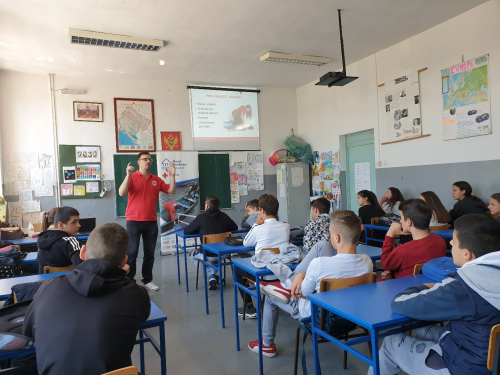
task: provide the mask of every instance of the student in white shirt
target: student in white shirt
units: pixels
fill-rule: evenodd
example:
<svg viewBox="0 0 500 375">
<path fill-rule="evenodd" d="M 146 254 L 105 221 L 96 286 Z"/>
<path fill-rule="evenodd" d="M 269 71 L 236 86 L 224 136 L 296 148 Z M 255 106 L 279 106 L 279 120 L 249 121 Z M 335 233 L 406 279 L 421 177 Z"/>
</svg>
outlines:
<svg viewBox="0 0 500 375">
<path fill-rule="evenodd" d="M 281 245 L 289 242 L 290 230 L 289 224 L 280 222 L 277 219 L 279 204 L 277 198 L 268 194 L 264 194 L 259 197 L 259 215 L 256 222 L 245 237 L 243 243 L 244 246 L 255 247 L 255 254 L 264 248 L 277 248 Z M 245 318 L 257 318 L 257 312 L 253 304 L 250 296 L 247 295 L 246 306 L 238 309 L 238 315 L 242 317 L 245 312 Z M 238 269 L 237 274 L 237 280 L 240 284 L 245 285 L 246 280 L 242 278 L 254 279 L 252 275 Z M 245 292 L 240 289 L 240 293 L 245 305 Z"/>
<path fill-rule="evenodd" d="M 319 291 L 321 280 L 325 278 L 340 278 L 355 277 L 373 271 L 373 265 L 370 257 L 365 254 L 356 255 L 356 247 L 361 231 L 361 220 L 352 211 L 342 210 L 331 213 L 331 223 L 330 227 L 331 243 L 337 250 L 337 256 L 317 258 L 311 261 L 306 272 L 297 274 L 290 285 L 292 297 L 287 305 L 272 298 L 265 298 L 262 329 L 263 339 L 262 355 L 269 357 L 276 357 L 276 347 L 274 342 L 279 313 L 279 308 L 288 313 L 294 318 L 299 320 L 306 317 L 311 316 L 310 302 L 307 296 Z M 251 352 L 259 353 L 259 344 L 258 340 L 249 342 L 248 346 Z"/>
<path fill-rule="evenodd" d="M 424 200 L 430 207 L 432 211 L 432 216 L 431 221 L 429 225 L 430 227 L 435 226 L 442 226 L 447 224 L 451 221 L 451 217 L 437 195 L 432 191 L 421 192 L 419 199 Z"/>
</svg>

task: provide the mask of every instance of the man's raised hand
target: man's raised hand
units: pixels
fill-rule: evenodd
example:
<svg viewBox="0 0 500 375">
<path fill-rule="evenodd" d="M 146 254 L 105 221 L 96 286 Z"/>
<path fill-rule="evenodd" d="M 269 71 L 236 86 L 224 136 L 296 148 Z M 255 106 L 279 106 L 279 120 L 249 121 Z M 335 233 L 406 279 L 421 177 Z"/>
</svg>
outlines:
<svg viewBox="0 0 500 375">
<path fill-rule="evenodd" d="M 168 169 L 168 174 L 171 176 L 175 176 L 176 169 L 173 162 L 170 162 L 169 171 Z"/>
<path fill-rule="evenodd" d="M 129 177 L 134 173 L 135 169 L 132 165 L 131 167 L 131 163 L 129 162 L 126 169 L 126 172 Z"/>
</svg>

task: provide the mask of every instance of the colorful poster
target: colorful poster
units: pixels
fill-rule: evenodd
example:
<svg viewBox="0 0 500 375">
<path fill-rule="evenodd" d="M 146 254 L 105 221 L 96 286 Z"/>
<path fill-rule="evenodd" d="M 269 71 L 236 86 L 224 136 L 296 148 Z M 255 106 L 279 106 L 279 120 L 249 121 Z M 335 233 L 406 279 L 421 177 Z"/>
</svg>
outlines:
<svg viewBox="0 0 500 375">
<path fill-rule="evenodd" d="M 86 189 L 87 193 L 98 193 L 99 191 L 99 183 L 97 182 L 86 182 Z"/>
<path fill-rule="evenodd" d="M 313 151 L 313 163 L 310 168 L 312 181 L 312 196 L 314 197 L 325 196 L 336 204 L 337 210 L 340 206 L 340 176 L 339 155 L 339 151 L 328 151 L 324 152 L 318 151 Z"/>
<path fill-rule="evenodd" d="M 76 159 L 76 163 L 100 163 L 100 147 L 81 146 L 77 146 L 76 148 L 75 146 Z"/>
<path fill-rule="evenodd" d="M 72 183 L 76 182 L 76 168 L 73 166 L 70 167 L 68 166 L 64 167 L 62 167 L 63 171 L 63 182 L 66 183 Z"/>
<path fill-rule="evenodd" d="M 48 153 L 40 153 L 38 154 L 39 162 L 39 167 L 42 169 L 52 169 L 54 168 L 53 159 L 53 155 Z"/>
<path fill-rule="evenodd" d="M 161 136 L 162 150 L 171 151 L 182 150 L 181 133 L 182 132 L 161 132 Z"/>
<path fill-rule="evenodd" d="M 248 190 L 264 190 L 263 160 L 263 153 L 247 152 L 247 158 L 246 173 L 247 177 L 246 182 L 248 186 Z"/>
<path fill-rule="evenodd" d="M 71 184 L 61 184 L 61 196 L 73 196 L 73 185 Z"/>
<path fill-rule="evenodd" d="M 483 135 L 488 135 L 492 133 L 491 120 L 491 113 L 489 83 L 489 55 L 485 55 L 448 68 L 441 71 L 443 102 L 442 122 L 443 140 L 450 140 Z"/>
<path fill-rule="evenodd" d="M 115 112 L 115 126 L 117 142 L 117 152 L 136 152 L 145 151 L 152 152 L 156 151 L 154 113 L 154 101 L 151 99 L 130 99 L 114 98 Z"/>
<path fill-rule="evenodd" d="M 73 185 L 74 187 L 74 196 L 85 196 L 85 186 L 83 185 Z"/>
<path fill-rule="evenodd" d="M 86 165 L 77 165 L 76 168 L 76 180 L 80 180 L 87 181 L 89 180 L 98 181 L 101 179 L 101 174 L 100 165 L 98 164 L 90 164 Z"/>
<path fill-rule="evenodd" d="M 390 142 L 422 136 L 421 127 L 420 103 L 419 90 L 418 73 L 404 75 L 393 80 L 389 81 L 384 84 L 385 94 L 384 104 L 385 108 L 387 129 L 387 141 Z"/>
</svg>

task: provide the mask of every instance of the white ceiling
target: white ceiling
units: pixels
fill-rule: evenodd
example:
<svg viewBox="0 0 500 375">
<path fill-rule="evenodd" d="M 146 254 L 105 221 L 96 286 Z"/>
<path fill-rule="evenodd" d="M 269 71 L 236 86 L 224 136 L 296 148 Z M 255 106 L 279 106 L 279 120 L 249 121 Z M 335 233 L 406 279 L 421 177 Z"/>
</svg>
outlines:
<svg viewBox="0 0 500 375">
<path fill-rule="evenodd" d="M 0 68 L 25 72 L 88 77 L 176 81 L 200 84 L 212 84 L 257 87 L 288 87 L 295 88 L 317 79 L 326 72 L 340 69 L 341 62 L 337 15 L 337 8 L 343 8 L 343 29 L 347 64 L 352 63 L 439 24 L 487 1 L 483 0 L 213 0 L 0 0 Z M 106 47 L 71 45 L 68 34 L 70 28 L 165 40 L 168 44 L 158 52 L 117 50 Z M 321 67 L 260 63 L 259 56 L 268 51 L 331 57 L 332 63 Z M 159 66 L 160 59 L 165 61 L 165 65 Z"/>
</svg>

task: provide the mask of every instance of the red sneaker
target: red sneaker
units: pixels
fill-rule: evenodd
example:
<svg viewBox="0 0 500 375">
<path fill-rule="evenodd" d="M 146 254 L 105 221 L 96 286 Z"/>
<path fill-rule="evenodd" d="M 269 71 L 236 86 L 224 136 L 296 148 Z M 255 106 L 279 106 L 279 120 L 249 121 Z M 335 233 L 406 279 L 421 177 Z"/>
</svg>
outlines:
<svg viewBox="0 0 500 375">
<path fill-rule="evenodd" d="M 277 355 L 276 351 L 276 347 L 274 343 L 273 344 L 268 346 L 264 345 L 262 347 L 262 355 L 268 357 L 274 357 Z M 248 345 L 248 347 L 251 351 L 255 353 L 259 353 L 259 349 L 258 340 L 254 340 L 256 341 L 251 341 Z"/>
<path fill-rule="evenodd" d="M 260 291 L 269 297 L 284 304 L 288 304 L 291 297 L 291 291 L 283 287 L 279 281 L 270 282 L 266 282 L 262 281 L 260 284 Z"/>
</svg>

